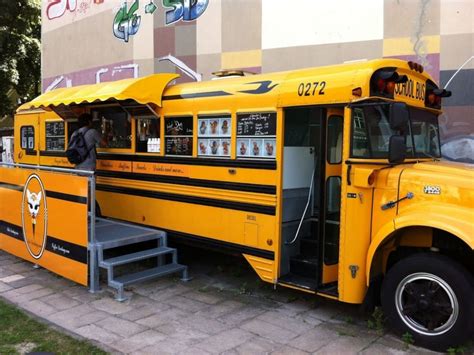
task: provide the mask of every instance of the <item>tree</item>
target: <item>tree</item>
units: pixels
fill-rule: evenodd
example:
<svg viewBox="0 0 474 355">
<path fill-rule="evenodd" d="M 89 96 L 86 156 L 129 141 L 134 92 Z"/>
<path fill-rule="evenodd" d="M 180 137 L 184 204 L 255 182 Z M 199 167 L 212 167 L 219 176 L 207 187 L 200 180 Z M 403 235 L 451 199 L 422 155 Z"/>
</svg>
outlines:
<svg viewBox="0 0 474 355">
<path fill-rule="evenodd" d="M 40 40 L 41 36 L 41 0 L 0 0 L 0 113 L 0 117 L 11 115 L 16 107 L 16 97 L 23 102 L 31 99 L 40 94 L 41 66 Z"/>
</svg>

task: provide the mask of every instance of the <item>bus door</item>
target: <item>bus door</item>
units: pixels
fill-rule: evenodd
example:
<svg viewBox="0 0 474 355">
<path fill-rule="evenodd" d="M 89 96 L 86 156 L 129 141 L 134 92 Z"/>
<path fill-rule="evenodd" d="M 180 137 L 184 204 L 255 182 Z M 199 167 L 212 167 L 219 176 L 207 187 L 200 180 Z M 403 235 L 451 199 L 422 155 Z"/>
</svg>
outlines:
<svg viewBox="0 0 474 355">
<path fill-rule="evenodd" d="M 337 281 L 338 275 L 339 244 L 340 222 L 341 190 L 342 155 L 343 141 L 343 118 L 344 112 L 342 108 L 327 108 L 326 113 L 325 136 L 323 140 L 325 146 L 324 163 L 324 179 L 322 179 L 324 193 L 321 199 L 322 212 L 321 215 L 321 227 L 322 243 L 319 244 L 322 248 L 320 255 L 322 267 L 321 278 L 321 284 L 326 285 Z"/>
<path fill-rule="evenodd" d="M 296 287 L 316 292 L 321 286 L 325 289 L 336 290 L 334 283 L 337 279 L 339 232 L 339 224 L 343 128 L 342 109 L 319 107 L 300 107 L 285 109 L 285 129 L 283 163 L 282 242 L 279 284 Z"/>
</svg>

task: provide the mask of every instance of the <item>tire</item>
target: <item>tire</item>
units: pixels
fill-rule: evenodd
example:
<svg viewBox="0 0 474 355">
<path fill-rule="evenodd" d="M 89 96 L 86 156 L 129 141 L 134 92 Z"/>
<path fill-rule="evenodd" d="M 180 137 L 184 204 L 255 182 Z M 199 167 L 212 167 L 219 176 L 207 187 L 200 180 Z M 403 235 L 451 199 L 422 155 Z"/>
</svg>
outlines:
<svg viewBox="0 0 474 355">
<path fill-rule="evenodd" d="M 474 336 L 474 303 L 472 299 L 474 292 L 474 278 L 465 268 L 453 260 L 445 256 L 431 253 L 419 253 L 398 261 L 388 272 L 383 281 L 381 293 L 382 308 L 389 324 L 399 334 L 411 333 L 415 344 L 437 351 L 445 351 L 449 348 L 461 345 Z"/>
</svg>

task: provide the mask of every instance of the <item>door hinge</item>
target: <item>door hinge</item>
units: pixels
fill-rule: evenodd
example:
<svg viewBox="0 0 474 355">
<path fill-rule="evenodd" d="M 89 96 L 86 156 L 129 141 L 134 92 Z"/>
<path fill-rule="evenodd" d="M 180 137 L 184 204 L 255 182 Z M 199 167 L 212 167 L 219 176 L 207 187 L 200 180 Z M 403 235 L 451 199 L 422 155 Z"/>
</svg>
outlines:
<svg viewBox="0 0 474 355">
<path fill-rule="evenodd" d="M 357 265 L 349 265 L 349 270 L 350 268 L 352 278 L 356 279 L 357 270 L 358 272 L 359 268 Z"/>
</svg>

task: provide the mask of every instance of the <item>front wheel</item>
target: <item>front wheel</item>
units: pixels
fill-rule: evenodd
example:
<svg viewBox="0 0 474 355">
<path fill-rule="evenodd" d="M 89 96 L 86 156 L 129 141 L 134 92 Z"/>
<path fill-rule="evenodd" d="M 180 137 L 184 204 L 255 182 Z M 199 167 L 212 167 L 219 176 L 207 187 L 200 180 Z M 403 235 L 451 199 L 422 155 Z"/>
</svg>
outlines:
<svg viewBox="0 0 474 355">
<path fill-rule="evenodd" d="M 390 324 L 401 334 L 408 332 L 414 337 L 415 344 L 439 351 L 445 351 L 450 347 L 455 347 L 472 338 L 473 332 L 474 304 L 471 299 L 474 294 L 474 283 L 473 276 L 463 267 L 449 258 L 442 255 L 432 254 L 417 254 L 398 261 L 389 271 L 383 281 L 381 298 L 383 310 Z"/>
</svg>

